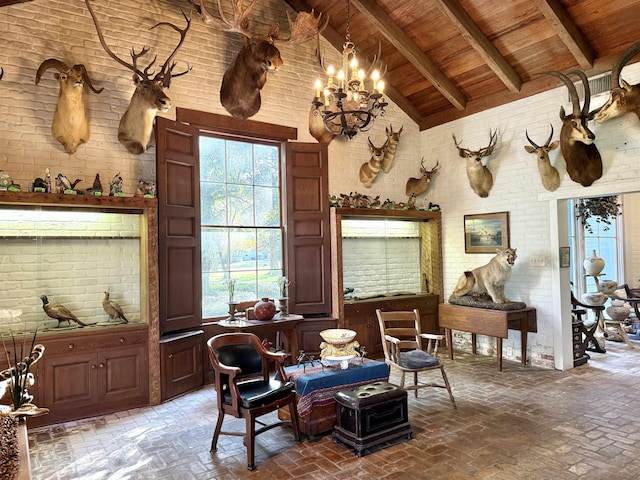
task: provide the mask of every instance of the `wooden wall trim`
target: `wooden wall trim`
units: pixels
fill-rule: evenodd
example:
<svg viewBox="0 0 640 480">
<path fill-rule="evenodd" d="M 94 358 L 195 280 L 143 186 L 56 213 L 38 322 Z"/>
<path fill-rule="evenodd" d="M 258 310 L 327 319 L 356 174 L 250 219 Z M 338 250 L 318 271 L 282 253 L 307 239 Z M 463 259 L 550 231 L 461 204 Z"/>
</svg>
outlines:
<svg viewBox="0 0 640 480">
<path fill-rule="evenodd" d="M 297 128 L 282 126 L 251 120 L 239 120 L 233 117 L 177 107 L 176 110 L 176 121 L 190 124 L 195 127 L 205 131 L 210 130 L 216 133 L 222 133 L 234 136 L 245 137 L 251 136 L 281 142 L 285 142 L 289 140 L 297 140 Z"/>
</svg>

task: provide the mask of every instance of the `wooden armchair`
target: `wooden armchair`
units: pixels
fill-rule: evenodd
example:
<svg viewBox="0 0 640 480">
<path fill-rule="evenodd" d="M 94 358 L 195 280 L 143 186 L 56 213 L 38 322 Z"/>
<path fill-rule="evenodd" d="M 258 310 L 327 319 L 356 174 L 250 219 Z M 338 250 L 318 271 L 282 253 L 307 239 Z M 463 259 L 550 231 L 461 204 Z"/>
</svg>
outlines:
<svg viewBox="0 0 640 480">
<path fill-rule="evenodd" d="M 443 364 L 436 358 L 438 341 L 444 340 L 444 335 L 421 333 L 420 324 L 420 315 L 418 310 L 408 311 L 398 311 L 384 312 L 377 308 L 376 313 L 379 323 L 385 360 L 387 364 L 399 370 L 401 374 L 401 387 L 407 390 L 413 390 L 416 397 L 418 396 L 418 389 L 429 387 L 436 387 L 446 389 L 453 407 L 457 408 Z M 421 382 L 419 378 L 420 373 L 439 370 L 445 384 L 429 383 Z M 405 373 L 413 374 L 413 385 L 405 387 Z"/>
<path fill-rule="evenodd" d="M 216 451 L 219 434 L 244 436 L 244 443 L 247 449 L 248 469 L 255 470 L 255 437 L 260 434 L 275 427 L 288 424 L 292 426 L 295 440 L 300 441 L 294 383 L 287 380 L 283 366 L 285 355 L 271 352 L 265 349 L 257 335 L 242 332 L 217 335 L 207 341 L 209 358 L 213 366 L 218 410 L 218 417 L 211 445 L 211 452 Z M 270 424 L 261 423 L 257 418 L 285 406 L 289 408 L 290 420 L 274 422 Z M 246 423 L 245 432 L 222 431 L 223 420 L 227 413 L 237 418 L 244 418 Z M 269 376 L 269 362 L 275 362 L 280 381 Z M 256 429 L 256 423 L 262 426 Z"/>
</svg>

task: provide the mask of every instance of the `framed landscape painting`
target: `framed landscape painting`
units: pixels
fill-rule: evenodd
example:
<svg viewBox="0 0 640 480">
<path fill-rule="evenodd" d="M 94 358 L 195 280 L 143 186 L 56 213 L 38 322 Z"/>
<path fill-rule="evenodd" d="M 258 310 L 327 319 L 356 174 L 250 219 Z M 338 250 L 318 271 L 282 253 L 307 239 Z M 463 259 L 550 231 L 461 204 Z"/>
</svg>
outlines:
<svg viewBox="0 0 640 480">
<path fill-rule="evenodd" d="M 495 253 L 497 249 L 509 248 L 509 225 L 508 212 L 500 212 L 495 213 L 468 215 L 464 215 L 465 249 L 465 253 Z"/>
</svg>

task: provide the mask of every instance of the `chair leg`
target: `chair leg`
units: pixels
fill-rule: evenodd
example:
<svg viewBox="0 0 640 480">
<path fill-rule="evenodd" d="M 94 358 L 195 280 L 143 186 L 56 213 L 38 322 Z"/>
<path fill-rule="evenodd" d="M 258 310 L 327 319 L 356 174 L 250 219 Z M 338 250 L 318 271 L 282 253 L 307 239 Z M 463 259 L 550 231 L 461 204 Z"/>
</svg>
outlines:
<svg viewBox="0 0 640 480">
<path fill-rule="evenodd" d="M 418 387 L 418 372 L 414 372 L 414 386 Z M 418 389 L 417 387 L 414 391 L 415 398 L 418 398 Z"/>
<path fill-rule="evenodd" d="M 256 419 L 250 413 L 246 418 L 246 424 L 245 445 L 247 449 L 247 461 L 248 459 L 247 467 L 250 471 L 255 469 L 255 428 L 255 423 Z"/>
<path fill-rule="evenodd" d="M 212 440 L 210 451 L 213 452 L 217 450 L 217 443 L 221 430 L 225 414 L 223 410 L 218 412 L 218 417 Z"/>
<path fill-rule="evenodd" d="M 291 424 L 293 429 L 294 437 L 297 442 L 301 441 L 300 435 L 298 418 L 296 405 L 294 400 L 290 402 L 288 407 L 291 420 Z"/>
<path fill-rule="evenodd" d="M 451 387 L 450 385 L 445 371 L 444 368 L 441 368 L 441 371 L 444 382 L 449 395 L 451 401 L 454 407 L 454 409 L 457 409 L 457 406 L 454 397 L 452 393 Z"/>
</svg>

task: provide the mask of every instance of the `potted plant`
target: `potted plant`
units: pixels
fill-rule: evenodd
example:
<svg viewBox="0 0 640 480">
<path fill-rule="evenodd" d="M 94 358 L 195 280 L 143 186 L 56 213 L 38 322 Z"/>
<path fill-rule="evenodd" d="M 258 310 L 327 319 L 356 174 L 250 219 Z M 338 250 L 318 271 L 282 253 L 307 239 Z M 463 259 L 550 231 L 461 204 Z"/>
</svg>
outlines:
<svg viewBox="0 0 640 480">
<path fill-rule="evenodd" d="M 584 198 L 579 200 L 576 205 L 576 218 L 580 219 L 582 225 L 588 233 L 593 233 L 592 226 L 588 221 L 592 218 L 595 222 L 603 224 L 603 231 L 609 230 L 611 224 L 611 220 L 622 214 L 621 206 L 618 202 L 618 195 L 611 196 L 595 197 Z"/>
</svg>

